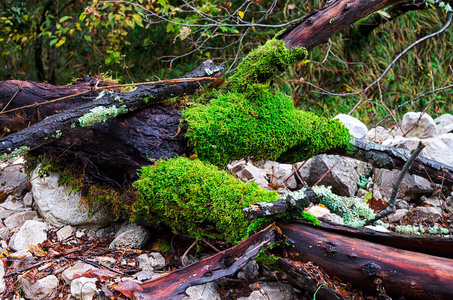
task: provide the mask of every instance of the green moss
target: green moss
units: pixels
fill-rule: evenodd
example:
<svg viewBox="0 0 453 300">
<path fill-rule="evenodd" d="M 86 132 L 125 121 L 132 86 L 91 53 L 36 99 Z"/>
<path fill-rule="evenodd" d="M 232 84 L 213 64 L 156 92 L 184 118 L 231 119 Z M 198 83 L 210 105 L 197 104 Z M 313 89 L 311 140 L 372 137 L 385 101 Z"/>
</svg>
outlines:
<svg viewBox="0 0 453 300">
<path fill-rule="evenodd" d="M 146 216 L 149 222 L 159 221 L 168 225 L 176 232 L 189 234 L 198 238 L 205 237 L 223 240 L 230 243 L 238 243 L 247 236 L 247 229 L 251 222 L 247 221 L 243 215 L 242 208 L 256 202 L 269 202 L 279 199 L 277 193 L 263 190 L 254 183 L 245 183 L 209 164 L 204 163 L 199 160 L 190 160 L 186 158 L 180 157 L 163 161 L 157 161 L 155 165 L 143 167 L 140 174 L 140 179 L 135 182 L 134 186 L 138 191 L 139 196 L 134 205 L 134 213 L 132 221 L 139 216 Z"/>
<path fill-rule="evenodd" d="M 336 147 L 346 147 L 350 139 L 349 131 L 338 121 L 319 117 L 311 113 L 294 109 L 292 98 L 278 91 L 272 91 L 269 87 L 259 84 L 251 84 L 243 93 L 231 92 L 220 94 L 207 105 L 198 105 L 185 110 L 183 115 L 189 126 L 186 135 L 199 158 L 223 167 L 231 160 L 252 156 L 259 158 L 275 160 L 286 153 L 284 160 L 300 161 L 327 150 Z"/>
<path fill-rule="evenodd" d="M 288 50 L 285 47 L 284 41 L 273 39 L 266 42 L 266 44 L 251 51 L 243 61 L 241 62 L 236 71 L 225 86 L 227 87 L 229 91 L 240 92 L 245 90 L 249 84 L 261 83 L 262 84 L 268 84 L 273 77 L 286 70 L 291 65 L 298 61 L 305 59 L 308 55 L 308 51 L 304 48 L 298 47 Z"/>
</svg>

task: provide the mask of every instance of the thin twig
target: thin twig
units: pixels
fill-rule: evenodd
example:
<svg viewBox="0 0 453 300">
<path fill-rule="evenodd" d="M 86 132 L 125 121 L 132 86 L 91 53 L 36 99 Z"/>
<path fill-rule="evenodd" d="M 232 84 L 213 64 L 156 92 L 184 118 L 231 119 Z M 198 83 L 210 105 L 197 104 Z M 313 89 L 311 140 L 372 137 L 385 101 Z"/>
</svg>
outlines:
<svg viewBox="0 0 453 300">
<path fill-rule="evenodd" d="M 52 259 L 48 259 L 50 260 L 44 260 L 29 266 L 16 271 L 11 272 L 5 275 L 4 274 L 4 278 L 12 276 L 17 274 L 23 272 L 27 271 L 33 268 L 41 265 L 48 262 L 53 261 L 55 261 Z M 58 261 L 57 259 L 56 261 Z"/>
<path fill-rule="evenodd" d="M 89 264 L 98 268 L 105 268 L 113 272 L 117 273 L 121 275 L 127 275 L 127 274 L 123 272 L 110 267 L 102 264 L 98 264 L 88 260 L 86 260 L 82 258 L 78 257 L 77 259 L 85 263 Z"/>
<path fill-rule="evenodd" d="M 129 84 L 111 85 L 112 86 L 95 87 L 87 91 L 78 93 L 47 101 L 39 103 L 32 104 L 16 108 L 6 111 L 0 112 L 0 114 L 4 114 L 15 111 L 27 108 L 35 107 L 51 103 L 56 102 L 70 98 L 86 94 L 100 90 L 121 87 L 126 87 L 142 85 L 168 84 L 177 83 L 191 82 L 202 81 L 207 81 L 209 82 L 217 79 L 213 77 L 201 77 L 199 78 L 182 78 L 178 79 L 162 80 L 151 82 L 146 82 Z"/>
<path fill-rule="evenodd" d="M 338 160 L 337 162 L 335 162 L 333 166 L 317 181 L 313 186 L 317 186 L 331 171 L 339 162 Z"/>
<path fill-rule="evenodd" d="M 404 177 L 408 171 L 410 167 L 414 161 L 426 145 L 420 141 L 417 147 L 412 154 L 408 159 L 400 172 L 396 181 L 393 186 L 392 194 L 388 202 L 387 208 L 378 213 L 375 217 L 370 219 L 366 220 L 365 224 L 368 225 L 373 224 L 375 221 L 387 216 L 395 211 L 395 203 L 397 194 L 401 183 Z"/>
<path fill-rule="evenodd" d="M 189 247 L 185 252 L 181 258 L 181 262 L 184 267 L 186 266 L 186 263 L 185 265 L 184 260 L 187 255 L 192 248 L 196 245 L 197 241 L 196 239 Z"/>
</svg>

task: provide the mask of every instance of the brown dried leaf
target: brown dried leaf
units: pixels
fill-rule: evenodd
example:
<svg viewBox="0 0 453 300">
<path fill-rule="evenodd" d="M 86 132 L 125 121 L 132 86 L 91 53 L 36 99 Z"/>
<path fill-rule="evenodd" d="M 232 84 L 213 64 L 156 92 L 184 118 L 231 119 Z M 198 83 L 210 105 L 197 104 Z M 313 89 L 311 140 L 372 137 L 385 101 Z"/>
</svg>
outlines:
<svg viewBox="0 0 453 300">
<path fill-rule="evenodd" d="M 127 281 L 119 284 L 118 285 L 116 288 L 116 290 L 123 294 L 127 297 L 131 299 L 134 299 L 134 293 L 143 291 L 143 288 L 136 282 L 131 281 Z"/>
</svg>

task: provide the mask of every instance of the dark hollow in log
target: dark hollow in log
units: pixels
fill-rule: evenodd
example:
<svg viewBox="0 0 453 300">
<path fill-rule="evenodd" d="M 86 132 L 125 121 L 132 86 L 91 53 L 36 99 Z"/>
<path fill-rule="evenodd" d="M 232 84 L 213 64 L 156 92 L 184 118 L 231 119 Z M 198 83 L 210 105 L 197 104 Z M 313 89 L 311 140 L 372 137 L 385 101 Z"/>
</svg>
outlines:
<svg viewBox="0 0 453 300">
<path fill-rule="evenodd" d="M 352 284 L 354 288 L 359 288 L 371 290 L 376 290 L 377 286 L 384 288 L 387 294 L 392 297 L 404 297 L 408 299 L 453 299 L 453 260 L 410 251 L 403 250 L 329 232 L 303 224 L 278 222 L 277 226 L 290 244 L 285 250 L 290 260 L 306 262 L 311 261 L 322 268 L 330 275 Z"/>
</svg>

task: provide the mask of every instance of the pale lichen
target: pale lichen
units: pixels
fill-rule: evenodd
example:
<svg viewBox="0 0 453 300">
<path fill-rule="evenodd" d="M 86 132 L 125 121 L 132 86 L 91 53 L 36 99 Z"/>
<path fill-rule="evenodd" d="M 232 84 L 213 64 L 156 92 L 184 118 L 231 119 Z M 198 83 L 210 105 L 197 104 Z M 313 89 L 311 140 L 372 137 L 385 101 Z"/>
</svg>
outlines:
<svg viewBox="0 0 453 300">
<path fill-rule="evenodd" d="M 117 108 L 114 104 L 113 106 L 107 107 L 99 106 L 92 109 L 87 113 L 78 119 L 80 126 L 83 127 L 91 126 L 101 122 L 104 122 L 109 119 L 117 116 L 117 115 L 126 113 L 127 109 L 125 105 Z"/>
<path fill-rule="evenodd" d="M 26 146 L 22 146 L 20 147 L 15 149 L 8 154 L 4 154 L 0 155 L 0 163 L 3 163 L 8 161 L 12 161 L 21 156 L 22 156 L 30 150 L 30 147 Z"/>
</svg>

